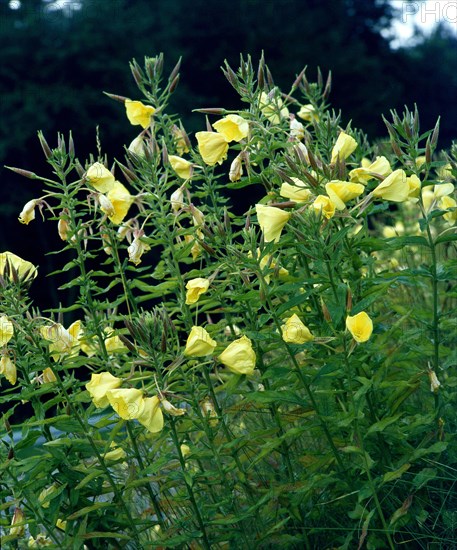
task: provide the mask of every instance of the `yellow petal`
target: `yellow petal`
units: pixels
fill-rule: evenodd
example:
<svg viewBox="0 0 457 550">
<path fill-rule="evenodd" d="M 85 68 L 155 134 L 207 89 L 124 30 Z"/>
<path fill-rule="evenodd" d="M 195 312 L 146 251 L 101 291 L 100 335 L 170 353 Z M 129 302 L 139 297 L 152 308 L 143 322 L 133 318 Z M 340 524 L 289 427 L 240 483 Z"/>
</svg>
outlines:
<svg viewBox="0 0 457 550">
<path fill-rule="evenodd" d="M 12 337 L 14 333 L 14 329 L 13 324 L 6 315 L 0 315 L 0 348 L 6 345 Z"/>
<path fill-rule="evenodd" d="M 329 197 L 323 195 L 319 195 L 315 200 L 311 206 L 316 214 L 320 216 L 324 216 L 327 220 L 333 217 L 335 213 L 335 205 Z"/>
<path fill-rule="evenodd" d="M 256 356 L 252 346 L 251 340 L 245 336 L 242 337 L 234 341 L 226 347 L 219 357 L 219 360 L 231 371 L 238 374 L 244 374 L 249 375 L 253 373 L 256 361 Z"/>
<path fill-rule="evenodd" d="M 192 177 L 193 167 L 192 163 L 186 160 L 181 157 L 173 155 L 169 155 L 169 161 L 173 169 L 179 177 L 183 179 L 188 179 Z"/>
<path fill-rule="evenodd" d="M 285 198 L 288 198 L 295 201 L 299 203 L 308 201 L 312 194 L 311 190 L 306 186 L 306 184 L 297 178 L 291 178 L 297 185 L 293 185 L 286 182 L 282 183 L 280 191 L 280 195 Z"/>
<path fill-rule="evenodd" d="M 282 337 L 285 342 L 297 344 L 303 344 L 312 341 L 314 337 L 309 330 L 295 313 L 281 326 Z"/>
<path fill-rule="evenodd" d="M 102 193 L 106 193 L 113 187 L 115 180 L 114 175 L 102 164 L 97 162 L 90 166 L 86 173 L 86 179 L 91 186 L 95 188 L 98 192 Z"/>
<path fill-rule="evenodd" d="M 205 329 L 197 326 L 193 326 L 189 335 L 184 352 L 184 355 L 192 357 L 202 357 L 212 353 L 217 345 L 216 341 L 213 340 Z"/>
<path fill-rule="evenodd" d="M 92 374 L 90 383 L 86 384 L 86 388 L 90 395 L 94 403 L 97 408 L 103 408 L 108 406 L 109 402 L 106 395 L 109 390 L 115 389 L 120 387 L 123 381 L 107 372 L 97 374 Z"/>
<path fill-rule="evenodd" d="M 145 405 L 145 401 L 142 391 L 134 388 L 119 388 L 115 389 L 110 389 L 105 393 L 109 403 L 118 415 L 125 420 L 130 420 L 138 418 L 143 412 Z"/>
<path fill-rule="evenodd" d="M 6 275 L 7 263 L 10 268 L 13 267 L 17 272 L 20 280 L 24 282 L 34 278 L 37 276 L 37 269 L 31 262 L 24 260 L 18 256 L 10 252 L 6 251 L 7 252 L 0 253 L 0 273 L 4 278 Z M 11 268 L 9 274 L 9 278 L 12 279 Z"/>
<path fill-rule="evenodd" d="M 203 131 L 195 133 L 198 144 L 199 151 L 203 160 L 207 165 L 212 166 L 217 163 L 220 164 L 227 158 L 228 150 L 228 143 L 224 137 L 220 133 Z"/>
<path fill-rule="evenodd" d="M 402 202 L 408 199 L 409 191 L 409 186 L 407 181 L 406 174 L 402 169 L 397 169 L 384 179 L 373 191 L 373 196 L 386 200 L 394 202 Z"/>
<path fill-rule="evenodd" d="M 373 324 L 371 319 L 366 312 L 361 312 L 354 316 L 347 316 L 346 321 L 346 326 L 349 331 L 355 340 L 360 343 L 366 342 L 371 336 L 373 329 Z"/>
<path fill-rule="evenodd" d="M 227 142 L 234 141 L 238 142 L 247 137 L 249 130 L 249 125 L 247 121 L 240 116 L 235 114 L 230 114 L 214 123 L 213 126 L 217 132 L 221 134 Z"/>
<path fill-rule="evenodd" d="M 132 204 L 134 199 L 126 188 L 122 183 L 115 181 L 113 186 L 107 194 L 107 196 L 113 208 L 113 213 L 108 215 L 109 219 L 115 224 L 121 224 L 128 212 L 130 207 Z"/>
<path fill-rule="evenodd" d="M 160 399 L 156 396 L 144 399 L 144 407 L 140 415 L 136 417 L 139 422 L 151 433 L 156 433 L 161 431 L 164 423 L 163 419 L 163 415 L 162 411 L 160 407 Z"/>
<path fill-rule="evenodd" d="M 0 374 L 5 376 L 8 381 L 13 385 L 16 384 L 17 378 L 17 372 L 16 365 L 13 363 L 8 355 L 3 355 L 0 361 Z"/>
<path fill-rule="evenodd" d="M 363 193 L 365 188 L 362 184 L 356 183 L 351 183 L 335 180 L 326 183 L 325 187 L 329 198 L 338 210 L 343 210 L 347 207 L 345 203 L 357 197 Z"/>
<path fill-rule="evenodd" d="M 208 290 L 210 282 L 208 279 L 202 278 L 194 278 L 196 279 L 189 280 L 186 285 L 187 292 L 186 295 L 186 304 L 190 305 L 196 303 L 199 299 L 200 296 Z"/>
<path fill-rule="evenodd" d="M 126 113 L 129 120 L 132 125 L 140 125 L 144 128 L 146 128 L 150 125 L 151 119 L 156 110 L 153 106 L 145 105 L 139 101 L 134 101 L 127 99 L 125 102 Z"/>
<path fill-rule="evenodd" d="M 273 241 L 277 242 L 279 241 L 282 230 L 291 217 L 290 213 L 276 207 L 266 206 L 261 204 L 257 204 L 256 207 L 258 222 L 264 235 L 264 239 L 266 243 Z"/>
<path fill-rule="evenodd" d="M 332 150 L 331 163 L 335 163 L 337 159 L 344 160 L 349 157 L 352 152 L 356 149 L 358 145 L 356 141 L 353 137 L 349 135 L 344 132 L 341 132 L 338 137 L 336 142 Z"/>
</svg>

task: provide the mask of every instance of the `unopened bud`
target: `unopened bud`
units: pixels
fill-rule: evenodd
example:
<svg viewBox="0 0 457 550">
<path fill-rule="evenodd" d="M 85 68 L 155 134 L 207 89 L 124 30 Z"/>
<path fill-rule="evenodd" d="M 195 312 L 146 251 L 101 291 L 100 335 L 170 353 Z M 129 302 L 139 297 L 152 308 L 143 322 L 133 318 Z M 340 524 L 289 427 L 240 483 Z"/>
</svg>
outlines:
<svg viewBox="0 0 457 550">
<path fill-rule="evenodd" d="M 172 93 L 175 91 L 178 85 L 180 80 L 180 76 L 178 74 L 174 79 L 170 85 L 169 90 L 170 95 Z"/>
<path fill-rule="evenodd" d="M 234 182 L 240 180 L 243 173 L 243 172 L 241 156 L 239 153 L 232 162 L 230 167 L 229 174 L 229 178 L 231 182 Z"/>
<path fill-rule="evenodd" d="M 332 321 L 332 319 L 329 311 L 325 303 L 321 299 L 321 307 L 324 318 L 327 322 L 331 323 Z"/>
<path fill-rule="evenodd" d="M 69 225 L 66 219 L 62 217 L 60 217 L 58 223 L 58 233 L 61 240 L 65 241 L 68 239 L 69 229 Z"/>
<path fill-rule="evenodd" d="M 30 179 L 37 179 L 38 177 L 36 174 L 30 171 L 14 167 L 6 166 L 4 167 L 20 175 Z"/>
<path fill-rule="evenodd" d="M 347 290 L 346 309 L 347 311 L 351 311 L 352 309 L 352 293 L 350 287 L 348 287 Z"/>
<path fill-rule="evenodd" d="M 127 97 L 109 93 L 105 92 L 103 92 L 105 95 L 112 99 L 121 103 L 125 104 L 125 102 L 128 98 Z"/>
<path fill-rule="evenodd" d="M 10 531 L 10 536 L 20 537 L 24 534 L 25 530 L 25 517 L 24 513 L 21 508 L 16 507 L 13 514 Z"/>
<path fill-rule="evenodd" d="M 52 155 L 52 152 L 42 132 L 38 132 L 38 137 L 46 159 L 50 159 Z"/>
</svg>

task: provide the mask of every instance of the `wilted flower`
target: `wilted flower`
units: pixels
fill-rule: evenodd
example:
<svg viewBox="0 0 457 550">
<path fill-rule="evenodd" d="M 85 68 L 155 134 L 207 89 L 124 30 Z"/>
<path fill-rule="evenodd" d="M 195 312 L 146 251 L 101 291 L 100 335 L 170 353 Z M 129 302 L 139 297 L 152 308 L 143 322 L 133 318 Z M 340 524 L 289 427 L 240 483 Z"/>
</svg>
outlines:
<svg viewBox="0 0 457 550">
<path fill-rule="evenodd" d="M 140 125 L 144 128 L 146 128 L 150 125 L 151 119 L 156 110 L 154 107 L 146 105 L 139 101 L 133 101 L 128 98 L 125 102 L 126 113 L 129 120 L 132 125 Z"/>
<path fill-rule="evenodd" d="M 160 432 L 162 429 L 164 424 L 162 411 L 160 407 L 160 399 L 156 396 L 151 397 L 143 399 L 144 405 L 142 410 L 140 414 L 135 417 L 149 432 L 154 433 Z"/>
<path fill-rule="evenodd" d="M 297 120 L 294 116 L 295 115 L 290 115 L 290 137 L 295 139 L 300 140 L 304 138 L 304 132 L 305 132 L 303 124 Z"/>
<path fill-rule="evenodd" d="M 392 171 L 389 161 L 383 156 L 378 156 L 375 161 L 371 163 L 368 159 L 362 159 L 362 167 L 354 169 L 349 172 L 349 177 L 351 182 L 355 182 L 365 184 L 375 177 L 374 173 L 383 177 L 387 177 Z"/>
<path fill-rule="evenodd" d="M 44 534 L 43 533 L 39 533 L 35 539 L 31 534 L 27 542 L 27 548 L 41 548 L 46 547 L 54 545 L 53 544 L 52 540 Z"/>
<path fill-rule="evenodd" d="M 307 187 L 305 183 L 299 179 L 294 177 L 290 179 L 292 179 L 295 185 L 290 184 L 286 182 L 282 183 L 280 191 L 280 196 L 291 199 L 298 203 L 305 202 L 309 200 L 312 194 L 311 190 Z"/>
<path fill-rule="evenodd" d="M 172 130 L 172 134 L 174 138 L 176 149 L 179 155 L 189 152 L 189 148 L 187 140 L 187 136 L 184 130 L 173 124 Z"/>
<path fill-rule="evenodd" d="M 121 418 L 125 420 L 131 420 L 139 417 L 143 412 L 145 405 L 145 401 L 142 391 L 134 388 L 117 388 L 113 389 L 109 389 L 106 393 L 106 397 L 110 405 Z"/>
<path fill-rule="evenodd" d="M 6 315 L 0 315 L 0 347 L 5 346 L 9 341 L 12 337 L 14 333 L 14 329 L 13 324 Z"/>
<path fill-rule="evenodd" d="M 258 222 L 264 235 L 264 239 L 267 243 L 272 241 L 277 242 L 279 241 L 282 230 L 291 217 L 291 213 L 285 211 L 277 207 L 267 206 L 261 204 L 257 204 L 256 207 Z"/>
<path fill-rule="evenodd" d="M 110 450 L 106 452 L 103 456 L 104 460 L 107 461 L 117 461 L 122 460 L 126 458 L 127 454 L 122 447 L 116 445 L 116 444 L 113 440 L 110 445 Z"/>
<path fill-rule="evenodd" d="M 16 366 L 10 358 L 8 354 L 3 354 L 0 361 L 0 375 L 4 375 L 10 384 L 14 385 L 17 381 L 17 371 Z"/>
<path fill-rule="evenodd" d="M 183 193 L 183 186 L 182 186 L 177 189 L 171 194 L 170 201 L 172 209 L 175 214 L 182 208 L 184 207 L 183 198 L 184 194 Z"/>
<path fill-rule="evenodd" d="M 435 371 L 429 369 L 428 373 L 430 381 L 431 387 L 431 392 L 436 393 L 437 393 L 441 384 L 436 375 Z"/>
<path fill-rule="evenodd" d="M 25 529 L 25 515 L 21 508 L 16 507 L 14 511 L 10 529 L 10 536 L 20 537 L 24 535 Z"/>
<path fill-rule="evenodd" d="M 197 326 L 193 326 L 187 340 L 184 355 L 192 357 L 202 357 L 210 354 L 213 352 L 217 345 L 216 341 L 212 339 L 208 333 L 204 328 Z"/>
<path fill-rule="evenodd" d="M 112 375 L 108 372 L 103 372 L 98 374 L 92 374 L 90 383 L 86 384 L 86 388 L 92 398 L 94 405 L 98 408 L 105 408 L 110 404 L 106 395 L 109 390 L 115 389 L 120 387 L 122 383 L 122 380 Z"/>
<path fill-rule="evenodd" d="M 221 363 L 222 363 L 231 371 L 237 374 L 244 374 L 249 375 L 253 373 L 256 361 L 256 356 L 252 346 L 251 340 L 245 336 L 242 337 L 234 341 L 226 347 L 224 351 L 218 357 Z"/>
<path fill-rule="evenodd" d="M 315 213 L 320 216 L 321 215 L 328 219 L 332 218 L 335 213 L 335 205 L 330 198 L 324 195 L 320 195 L 316 197 L 316 198 L 312 205 L 311 205 Z"/>
<path fill-rule="evenodd" d="M 314 337 L 309 330 L 295 313 L 287 319 L 285 323 L 281 327 L 282 337 L 285 342 L 289 343 L 298 344 L 303 344 L 312 341 Z"/>
<path fill-rule="evenodd" d="M 304 120 L 311 122 L 314 120 L 318 121 L 320 119 L 319 118 L 313 105 L 311 104 L 305 104 L 307 105 L 302 105 L 297 115 Z"/>
<path fill-rule="evenodd" d="M 373 329 L 373 324 L 371 319 L 366 312 L 361 312 L 354 316 L 347 316 L 346 321 L 346 326 L 349 331 L 356 342 L 362 343 L 367 341 L 371 336 Z"/>
<path fill-rule="evenodd" d="M 37 269 L 31 262 L 24 260 L 18 256 L 12 253 L 7 251 L 7 252 L 0 253 L 0 275 L 5 278 L 6 274 L 7 262 L 10 267 L 15 269 L 21 282 L 25 282 L 36 277 L 37 275 Z M 10 272 L 9 277 L 12 278 L 11 271 Z"/>
<path fill-rule="evenodd" d="M 346 206 L 345 203 L 357 197 L 363 193 L 365 188 L 362 184 L 356 183 L 351 183 L 335 180 L 333 180 L 325 185 L 326 190 L 329 197 L 337 210 L 344 210 Z"/>
<path fill-rule="evenodd" d="M 144 145 L 144 141 L 143 134 L 140 134 L 131 142 L 127 150 L 133 153 L 137 156 L 139 157 L 143 157 L 145 156 Z"/>
<path fill-rule="evenodd" d="M 260 110 L 269 121 L 274 124 L 278 124 L 281 120 L 289 116 L 289 110 L 285 107 L 283 102 L 281 98 L 276 95 L 276 90 L 274 90 L 268 94 L 262 91 L 259 100 Z"/>
<path fill-rule="evenodd" d="M 113 216 L 115 212 L 114 208 L 111 202 L 106 195 L 100 194 L 98 196 L 98 201 L 100 205 L 101 210 L 109 217 L 109 216 Z"/>
<path fill-rule="evenodd" d="M 232 161 L 229 172 L 229 178 L 231 182 L 239 181 L 243 173 L 242 162 L 241 155 L 237 155 L 233 161 Z"/>
<path fill-rule="evenodd" d="M 339 135 L 335 144 L 332 150 L 331 159 L 331 163 L 335 163 L 339 159 L 340 161 L 348 158 L 357 147 L 358 145 L 356 141 L 353 137 L 342 131 Z"/>
<path fill-rule="evenodd" d="M 102 164 L 97 162 L 90 166 L 85 175 L 86 179 L 91 186 L 95 188 L 98 192 L 102 193 L 106 193 L 113 187 L 115 180 L 114 175 Z"/>
<path fill-rule="evenodd" d="M 56 381 L 57 379 L 54 373 L 50 367 L 47 367 L 43 370 L 41 378 L 42 383 L 51 383 Z"/>
<path fill-rule="evenodd" d="M 66 241 L 68 238 L 69 233 L 70 229 L 68 222 L 63 216 L 62 213 L 61 215 L 58 222 L 58 228 L 57 226 L 59 236 L 61 240 Z"/>
<path fill-rule="evenodd" d="M 219 120 L 213 124 L 214 129 L 224 137 L 227 142 L 235 141 L 238 142 L 247 137 L 249 130 L 249 126 L 248 122 L 240 116 L 235 114 L 230 114 Z"/>
<path fill-rule="evenodd" d="M 24 224 L 28 225 L 29 222 L 34 220 L 35 218 L 35 208 L 37 204 L 38 200 L 37 199 L 33 199 L 33 200 L 28 201 L 24 206 L 18 218 L 21 223 Z"/>
<path fill-rule="evenodd" d="M 173 169 L 179 177 L 183 179 L 187 179 L 191 178 L 193 171 L 193 167 L 192 163 L 181 157 L 173 155 L 169 155 L 168 159 Z"/>
<path fill-rule="evenodd" d="M 402 169 L 397 169 L 384 179 L 372 192 L 374 197 L 394 202 L 403 202 L 408 199 L 409 191 L 409 186 L 407 181 L 406 174 Z"/>
<path fill-rule="evenodd" d="M 224 136 L 219 133 L 214 132 L 202 131 L 195 134 L 198 144 L 199 151 L 203 160 L 207 165 L 212 166 L 217 163 L 220 164 L 227 158 L 228 150 L 228 143 Z"/>
<path fill-rule="evenodd" d="M 186 410 L 182 408 L 178 408 L 173 405 L 166 399 L 161 397 L 160 401 L 161 407 L 162 405 L 163 410 L 172 416 L 181 416 L 185 414 Z"/>
<path fill-rule="evenodd" d="M 203 414 L 208 420 L 209 426 L 217 426 L 219 419 L 214 404 L 209 398 L 205 398 L 200 404 L 200 407 Z"/>
<path fill-rule="evenodd" d="M 192 279 L 187 282 L 186 287 L 187 291 L 186 296 L 186 304 L 190 305 L 196 303 L 199 299 L 200 296 L 208 290 L 210 282 L 209 279 L 199 277 L 199 278 Z"/>
<path fill-rule="evenodd" d="M 67 331 L 61 323 L 55 323 L 52 325 L 44 326 L 40 328 L 40 333 L 43 338 L 51 343 L 49 346 L 50 356 L 57 361 L 62 354 L 74 354 L 78 353 L 80 346 L 79 339 L 82 334 L 81 321 L 78 320 L 70 325 Z"/>
<path fill-rule="evenodd" d="M 129 261 L 133 262 L 136 265 L 140 264 L 142 255 L 146 252 L 150 250 L 150 246 L 146 243 L 141 240 L 142 235 L 138 235 L 134 237 L 132 242 L 129 246 L 127 250 L 129 257 Z"/>
</svg>

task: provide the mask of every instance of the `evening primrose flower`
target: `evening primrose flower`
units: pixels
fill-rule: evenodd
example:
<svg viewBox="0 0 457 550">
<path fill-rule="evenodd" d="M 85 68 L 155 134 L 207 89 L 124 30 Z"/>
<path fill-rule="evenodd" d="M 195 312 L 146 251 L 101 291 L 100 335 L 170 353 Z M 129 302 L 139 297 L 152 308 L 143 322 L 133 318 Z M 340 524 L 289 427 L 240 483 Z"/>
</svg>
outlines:
<svg viewBox="0 0 457 550">
<path fill-rule="evenodd" d="M 186 134 L 184 130 L 173 124 L 172 130 L 171 130 L 178 155 L 181 155 L 190 151 L 188 143 L 188 139 Z"/>
<path fill-rule="evenodd" d="M 392 171 L 390 164 L 386 157 L 382 156 L 377 156 L 375 161 L 371 163 L 368 159 L 362 159 L 362 167 L 353 169 L 349 173 L 350 182 L 360 183 L 365 185 L 366 183 L 375 177 L 374 173 L 383 177 L 387 177 Z"/>
<path fill-rule="evenodd" d="M 242 374 L 251 375 L 254 371 L 256 360 L 256 356 L 252 346 L 251 340 L 245 336 L 244 336 L 234 341 L 226 347 L 224 351 L 218 357 L 219 361 L 227 367 L 231 371 L 237 374 Z"/>
<path fill-rule="evenodd" d="M 118 335 L 116 335 L 114 329 L 111 327 L 104 327 L 104 333 L 106 334 L 106 338 L 104 339 L 104 343 L 106 351 L 111 354 L 116 353 L 122 353 L 128 351 L 128 349 L 122 341 Z"/>
<path fill-rule="evenodd" d="M 129 120 L 132 125 L 141 125 L 145 129 L 150 125 L 152 117 L 156 110 L 154 107 L 146 105 L 139 101 L 133 101 L 128 98 L 125 102 L 126 113 Z"/>
<path fill-rule="evenodd" d="M 269 93 L 261 92 L 259 99 L 260 110 L 263 114 L 270 122 L 274 124 L 278 124 L 281 120 L 289 116 L 289 110 L 285 107 L 283 102 L 281 98 L 276 96 L 275 95 L 276 90 L 273 90 Z"/>
<path fill-rule="evenodd" d="M 306 121 L 311 122 L 314 120 L 317 121 L 319 120 L 319 116 L 318 116 L 314 107 L 312 104 L 305 104 L 307 105 L 302 105 L 298 113 L 297 114 L 300 118 Z"/>
<path fill-rule="evenodd" d="M 373 329 L 373 324 L 371 319 L 366 312 L 361 312 L 354 316 L 347 316 L 346 321 L 346 326 L 349 331 L 356 342 L 361 343 L 366 342 L 371 336 Z"/>
<path fill-rule="evenodd" d="M 51 342 L 49 346 L 50 356 L 57 361 L 62 354 L 77 354 L 80 348 L 79 338 L 82 334 L 81 321 L 78 320 L 71 324 L 67 331 L 61 323 L 55 323 L 51 325 L 40 327 L 40 333 L 43 338 L 48 341 Z"/>
<path fill-rule="evenodd" d="M 434 188 L 434 195 L 437 199 L 451 194 L 454 190 L 454 185 L 451 183 L 445 183 L 443 184 L 435 185 Z"/>
<path fill-rule="evenodd" d="M 193 326 L 187 340 L 184 355 L 191 357 L 202 357 L 211 354 L 217 346 L 217 342 L 211 338 L 207 331 L 203 327 Z"/>
<path fill-rule="evenodd" d="M 228 150 L 228 143 L 222 134 L 214 132 L 202 131 L 195 134 L 198 144 L 198 149 L 203 160 L 207 165 L 212 166 L 217 163 L 220 164 L 227 158 Z"/>
<path fill-rule="evenodd" d="M 273 241 L 278 243 L 282 230 L 291 217 L 291 213 L 285 211 L 277 207 L 267 206 L 261 204 L 257 204 L 256 207 L 258 222 L 264 235 L 264 239 L 266 243 Z"/>
<path fill-rule="evenodd" d="M 432 370 L 429 370 L 428 373 L 430 381 L 431 387 L 431 389 L 430 387 L 432 393 L 437 393 L 441 384 L 437 377 L 436 373 Z"/>
<path fill-rule="evenodd" d="M 0 347 L 5 346 L 9 342 L 12 337 L 14 333 L 14 329 L 13 324 L 6 315 L 0 315 Z"/>
<path fill-rule="evenodd" d="M 173 169 L 177 175 L 181 178 L 186 180 L 191 178 L 193 171 L 193 167 L 192 163 L 181 157 L 173 155 L 169 155 L 168 159 Z"/>
<path fill-rule="evenodd" d="M 110 450 L 106 452 L 103 456 L 104 460 L 107 461 L 117 461 L 125 459 L 127 456 L 127 454 L 122 447 L 116 445 L 116 444 L 113 440 L 110 445 Z"/>
<path fill-rule="evenodd" d="M 419 178 L 414 174 L 412 174 L 412 175 L 406 178 L 407 183 L 409 188 L 408 197 L 408 199 L 414 201 L 412 202 L 417 202 L 420 194 L 421 186 L 421 182 Z"/>
<path fill-rule="evenodd" d="M 223 136 L 226 141 L 229 142 L 233 141 L 238 142 L 247 137 L 249 130 L 249 126 L 248 121 L 236 114 L 230 114 L 219 120 L 213 124 L 214 129 Z"/>
<path fill-rule="evenodd" d="M 171 202 L 172 211 L 176 214 L 178 213 L 180 209 L 184 207 L 183 199 L 184 197 L 184 188 L 185 187 L 181 186 L 172 193 L 170 197 L 170 204 Z"/>
<path fill-rule="evenodd" d="M 448 210 L 450 211 L 443 215 L 443 218 L 452 225 L 456 223 L 457 219 L 457 204 L 456 200 L 449 196 L 445 196 L 440 199 L 439 205 L 440 209 L 444 210 Z M 452 211 L 449 209 L 455 209 Z"/>
<path fill-rule="evenodd" d="M 41 382 L 44 383 L 51 383 L 56 381 L 57 379 L 54 373 L 50 367 L 48 367 L 43 370 L 41 377 Z"/>
<path fill-rule="evenodd" d="M 185 414 L 186 413 L 186 409 L 176 407 L 166 399 L 161 397 L 160 402 L 161 406 L 165 412 L 166 412 L 172 416 L 181 416 Z"/>
<path fill-rule="evenodd" d="M 280 196 L 290 199 L 298 203 L 305 202 L 309 200 L 312 194 L 311 190 L 308 188 L 304 182 L 297 178 L 291 178 L 294 182 L 294 184 L 290 184 L 286 182 L 283 182 L 280 189 Z"/>
<path fill-rule="evenodd" d="M 85 177 L 89 184 L 96 189 L 99 193 L 106 193 L 114 186 L 115 178 L 113 174 L 102 164 L 97 162 L 90 166 L 86 173 Z"/>
<path fill-rule="evenodd" d="M 131 420 L 139 417 L 142 413 L 145 406 L 145 401 L 142 390 L 131 388 L 114 388 L 116 389 L 111 389 L 106 392 L 106 397 L 109 403 L 116 413 L 124 420 Z"/>
<path fill-rule="evenodd" d="M 31 262 L 24 260 L 18 256 L 8 251 L 0 253 L 0 274 L 3 278 L 7 276 L 7 265 L 11 267 L 16 271 L 21 282 L 25 282 L 36 277 L 38 272 L 37 273 L 37 269 Z M 11 269 L 9 272 L 9 277 L 12 278 Z"/>
<path fill-rule="evenodd" d="M 335 213 L 335 205 L 330 198 L 324 195 L 319 195 L 315 200 L 311 206 L 316 214 L 316 215 L 324 216 L 327 220 L 333 217 Z"/>
<path fill-rule="evenodd" d="M 17 371 L 16 366 L 10 358 L 8 354 L 3 354 L 0 360 L 0 375 L 4 375 L 10 384 L 12 385 L 16 384 L 17 380 Z"/>
<path fill-rule="evenodd" d="M 140 134 L 131 142 L 127 150 L 133 153 L 137 156 L 141 158 L 145 156 L 144 143 L 144 141 L 143 134 Z"/>
<path fill-rule="evenodd" d="M 345 182 L 337 180 L 333 180 L 328 183 L 325 186 L 327 193 L 331 201 L 335 206 L 336 209 L 340 210 L 344 210 L 346 206 L 345 203 L 357 197 L 363 193 L 365 188 L 362 184 Z"/>
<path fill-rule="evenodd" d="M 298 344 L 303 344 L 312 341 L 314 337 L 309 330 L 295 313 L 287 319 L 285 323 L 281 327 L 282 337 L 285 342 L 289 343 Z"/>
<path fill-rule="evenodd" d="M 404 202 L 408 197 L 410 189 L 407 180 L 406 173 L 401 169 L 397 169 L 384 179 L 372 192 L 374 197 L 394 202 Z"/>
<path fill-rule="evenodd" d="M 108 372 L 104 372 L 91 375 L 91 381 L 85 386 L 91 397 L 96 408 L 104 408 L 108 406 L 109 402 L 106 394 L 110 390 L 119 388 L 122 384 L 122 380 L 114 376 Z"/>
<path fill-rule="evenodd" d="M 303 139 L 305 134 L 303 133 L 305 132 L 303 124 L 297 120 L 294 116 L 295 115 L 290 115 L 291 119 L 290 120 L 290 138 L 293 138 L 299 140 Z"/>
<path fill-rule="evenodd" d="M 281 266 L 277 272 L 276 270 L 277 264 L 272 260 L 270 255 L 266 254 L 260 259 L 259 266 L 262 271 L 264 271 L 264 268 L 268 265 L 271 270 L 275 270 L 279 277 L 284 277 L 289 275 L 289 271 Z M 269 284 L 272 276 L 268 273 L 264 275 L 265 283 Z M 257 249 L 257 254 L 260 255 L 260 251 L 261 250 Z"/>
<path fill-rule="evenodd" d="M 187 282 L 186 287 L 187 290 L 185 303 L 188 305 L 196 303 L 199 299 L 200 296 L 208 290 L 210 282 L 209 279 L 199 277 L 199 278 L 192 279 Z"/>
<path fill-rule="evenodd" d="M 115 181 L 112 187 L 108 192 L 106 196 L 112 207 L 112 213 L 105 212 L 110 220 L 117 225 L 121 224 L 128 212 L 134 200 L 125 186 L 118 181 Z"/>
<path fill-rule="evenodd" d="M 240 180 L 243 173 L 243 171 L 241 155 L 237 155 L 233 161 L 232 161 L 229 172 L 229 178 L 231 182 L 239 181 Z"/>
<path fill-rule="evenodd" d="M 144 403 L 141 413 L 134 417 L 150 432 L 155 433 L 160 432 L 163 428 L 164 423 L 162 411 L 160 407 L 160 399 L 156 396 L 151 397 L 142 399 Z"/>
<path fill-rule="evenodd" d="M 26 225 L 35 219 L 35 206 L 36 208 L 38 202 L 36 198 L 32 200 L 28 201 L 24 206 L 18 218 L 20 222 L 21 223 Z"/>
<path fill-rule="evenodd" d="M 127 249 L 129 257 L 129 261 L 137 265 L 141 263 L 141 258 L 144 253 L 150 250 L 150 246 L 146 243 L 141 240 L 141 235 L 137 235 L 139 236 L 135 236 L 132 242 Z"/>
<path fill-rule="evenodd" d="M 61 240 L 66 241 L 68 238 L 70 230 L 70 227 L 66 218 L 61 215 L 59 218 L 58 225 L 57 227 L 59 236 Z"/>
<path fill-rule="evenodd" d="M 347 159 L 358 146 L 357 141 L 353 137 L 342 131 L 339 135 L 335 144 L 332 150 L 331 159 L 331 164 L 335 163 L 339 159 L 340 161 Z"/>
</svg>

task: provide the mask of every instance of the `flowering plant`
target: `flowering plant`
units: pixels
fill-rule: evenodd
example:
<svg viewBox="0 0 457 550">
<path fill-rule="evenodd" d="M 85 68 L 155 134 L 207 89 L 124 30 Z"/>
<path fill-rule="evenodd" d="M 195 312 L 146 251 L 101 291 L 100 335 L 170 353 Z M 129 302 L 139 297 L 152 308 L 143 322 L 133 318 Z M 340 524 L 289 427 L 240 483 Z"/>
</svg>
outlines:
<svg viewBox="0 0 457 550">
<path fill-rule="evenodd" d="M 366 136 L 329 110 L 330 78 L 310 83 L 302 71 L 287 94 L 278 90 L 262 57 L 256 71 L 248 57 L 235 72 L 227 63 L 223 72 L 247 108 L 236 111 L 212 108 L 198 110 L 210 117 L 193 138 L 166 108 L 178 81 L 179 63 L 164 81 L 162 55 L 130 64 L 142 100 L 107 94 L 124 105 L 130 124 L 143 128 L 126 149 L 125 160 L 108 161 L 100 150 L 85 163 L 77 157 L 72 138 L 59 137 L 55 148 L 39 133 L 40 142 L 54 175 L 46 178 L 24 169 L 12 169 L 35 181 L 36 195 L 19 214 L 19 222 L 33 225 L 37 206 L 71 258 L 61 269 L 74 296 L 73 302 L 41 312 L 33 308 L 27 289 L 44 274 L 12 252 L 0 253 L 0 312 L 2 443 L 0 449 L 1 543 L 13 547 L 100 548 L 109 540 L 113 548 L 350 548 L 389 548 L 439 532 L 440 541 L 452 540 L 444 511 L 455 510 L 456 417 L 455 292 L 455 245 L 457 148 L 446 157 L 437 153 L 438 128 L 421 133 L 417 109 L 386 122 L 390 140 L 371 145 Z M 256 204 L 239 189 L 263 191 Z"/>
</svg>

